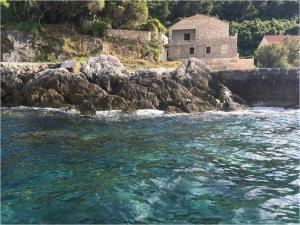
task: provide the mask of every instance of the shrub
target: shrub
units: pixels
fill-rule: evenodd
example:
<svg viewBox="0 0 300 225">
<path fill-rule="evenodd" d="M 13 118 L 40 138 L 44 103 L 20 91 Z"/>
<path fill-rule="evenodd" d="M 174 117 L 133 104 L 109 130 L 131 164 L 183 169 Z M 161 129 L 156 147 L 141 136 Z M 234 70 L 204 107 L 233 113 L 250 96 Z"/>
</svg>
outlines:
<svg viewBox="0 0 300 225">
<path fill-rule="evenodd" d="M 36 37 L 38 37 L 42 32 L 43 34 L 43 29 L 41 24 L 34 21 L 20 21 L 22 22 L 9 21 L 4 24 L 4 28 L 5 27 L 9 29 L 14 29 L 24 31 L 29 33 Z"/>
<path fill-rule="evenodd" d="M 280 44 L 272 44 L 259 47 L 255 53 L 255 55 L 257 62 L 258 67 L 284 67 L 299 66 L 299 52 L 300 50 L 298 41 L 287 41 L 287 40 Z"/>
<path fill-rule="evenodd" d="M 147 52 L 151 55 L 153 55 L 153 59 L 157 62 L 159 61 L 160 51 L 161 46 L 160 42 L 154 39 L 153 39 L 148 43 L 147 48 Z"/>
<path fill-rule="evenodd" d="M 111 28 L 111 25 L 109 21 L 103 21 L 98 19 L 94 19 L 93 21 L 86 20 L 82 20 L 80 24 L 82 29 L 85 33 L 97 36 L 103 37 L 105 34 L 106 29 Z"/>
<path fill-rule="evenodd" d="M 288 63 L 293 66 L 297 67 L 299 66 L 300 48 L 299 41 L 294 40 L 292 41 L 285 40 L 283 43 L 283 47 L 287 49 L 288 56 L 287 54 L 288 59 Z"/>
<path fill-rule="evenodd" d="M 230 33 L 233 34 L 238 33 L 238 50 L 241 56 L 252 56 L 257 47 L 262 39 L 264 35 L 271 34 L 293 34 L 297 32 L 297 27 L 300 25 L 294 20 L 278 19 L 266 20 L 256 19 L 254 20 L 245 20 L 241 22 L 234 22 L 234 21 L 230 23 Z"/>
<path fill-rule="evenodd" d="M 163 24 L 157 19 L 152 19 L 154 18 L 150 19 L 145 23 L 140 26 L 139 29 L 142 30 L 154 32 L 160 32 L 165 33 L 167 30 Z"/>
</svg>

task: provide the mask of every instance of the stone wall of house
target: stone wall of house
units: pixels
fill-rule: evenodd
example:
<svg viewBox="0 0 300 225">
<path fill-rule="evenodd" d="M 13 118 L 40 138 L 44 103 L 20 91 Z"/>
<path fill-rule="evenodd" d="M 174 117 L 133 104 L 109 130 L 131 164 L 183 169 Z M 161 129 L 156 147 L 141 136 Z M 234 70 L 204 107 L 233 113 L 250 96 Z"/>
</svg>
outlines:
<svg viewBox="0 0 300 225">
<path fill-rule="evenodd" d="M 191 34 L 190 35 L 190 41 L 195 41 L 196 37 L 196 30 L 194 29 L 185 29 L 181 30 L 173 30 L 171 35 L 173 36 L 170 36 L 171 38 L 172 43 L 176 43 L 187 42 L 184 39 L 184 35 L 187 33 Z"/>
<path fill-rule="evenodd" d="M 143 43 L 146 43 L 150 41 L 151 39 L 151 32 L 147 31 L 135 31 L 131 30 L 113 29 L 107 29 L 106 34 L 107 36 L 112 37 L 126 39 L 133 40 L 137 40 Z"/>
<path fill-rule="evenodd" d="M 261 69 L 245 70 L 231 70 L 217 71 L 212 73 L 212 75 L 226 85 L 232 92 L 237 94 L 246 100 L 249 104 L 253 105 L 260 104 L 268 106 L 274 106 L 285 107 L 292 106 L 296 107 L 299 103 L 299 68 L 259 68 Z"/>
<path fill-rule="evenodd" d="M 219 21 L 215 19 L 208 19 L 208 20 L 197 23 L 196 35 L 196 39 L 216 38 L 219 37 L 229 37 L 229 23 L 226 23 L 222 21 Z"/>
<path fill-rule="evenodd" d="M 189 20 L 184 20 L 172 26 L 170 30 L 170 35 L 173 31 L 177 30 L 192 29 L 196 29 L 196 39 L 210 38 L 213 37 L 228 37 L 229 35 L 229 23 L 221 21 L 216 18 L 210 17 L 205 18 L 197 19 L 197 18 Z"/>
<path fill-rule="evenodd" d="M 223 38 L 217 38 L 205 39 L 188 42 L 183 42 L 179 44 L 173 43 L 168 44 L 168 59 L 172 60 L 181 59 L 185 59 L 190 57 L 205 58 L 233 58 L 238 57 L 237 50 L 237 37 L 227 37 Z M 206 53 L 208 47 L 210 47 L 210 53 Z M 194 48 L 194 52 L 195 53 L 191 54 L 191 48 Z"/>
</svg>

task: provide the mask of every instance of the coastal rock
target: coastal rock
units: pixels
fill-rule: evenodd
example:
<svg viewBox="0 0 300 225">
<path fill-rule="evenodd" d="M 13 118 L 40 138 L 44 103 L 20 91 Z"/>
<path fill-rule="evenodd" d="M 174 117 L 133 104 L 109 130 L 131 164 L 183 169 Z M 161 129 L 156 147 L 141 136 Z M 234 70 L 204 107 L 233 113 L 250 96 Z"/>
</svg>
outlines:
<svg viewBox="0 0 300 225">
<path fill-rule="evenodd" d="M 92 105 L 94 104 L 86 100 L 83 100 L 79 105 L 79 110 L 81 114 L 88 115 L 95 115 L 96 113 L 96 109 L 94 105 Z"/>
<path fill-rule="evenodd" d="M 125 68 L 119 60 L 119 59 L 113 56 L 101 54 L 100 56 L 90 58 L 87 62 L 82 64 L 81 72 L 84 73 L 90 82 L 97 84 L 106 91 L 111 94 L 114 94 L 114 90 L 118 87 L 120 83 L 124 80 L 130 75 L 130 71 Z"/>
<path fill-rule="evenodd" d="M 41 44 L 41 40 L 37 40 L 31 35 L 26 32 L 17 30 L 9 30 L 11 31 L 3 30 L 3 32 L 1 27 L 2 35 L 1 33 L 2 38 L 1 45 L 2 49 L 1 54 L 1 61 L 10 62 L 26 62 L 32 61 L 37 57 L 38 53 L 36 50 Z"/>
<path fill-rule="evenodd" d="M 82 63 L 79 71 L 79 64 L 74 60 L 70 60 L 61 64 L 58 68 L 46 69 L 22 79 L 12 71 L 6 70 L 3 76 L 1 76 L 1 92 L 6 96 L 5 101 L 15 104 L 23 104 L 33 106 L 54 107 L 77 106 L 82 113 L 91 115 L 95 114 L 95 110 L 108 110 L 117 109 L 126 111 L 130 111 L 140 109 L 156 109 L 163 110 L 169 113 L 178 112 L 185 112 L 190 113 L 211 110 L 223 110 L 228 111 L 243 108 L 246 101 L 234 94 L 225 86 L 216 79 L 211 76 L 209 68 L 200 59 L 192 58 L 186 61 L 177 69 L 168 69 L 162 68 L 142 69 L 132 72 L 125 68 L 116 57 L 105 55 L 100 55 L 89 59 L 86 63 Z M 14 89 L 13 93 L 9 92 Z"/>
<path fill-rule="evenodd" d="M 68 60 L 64 62 L 61 64 L 61 68 L 64 68 L 71 72 L 75 73 L 79 73 L 80 72 L 80 68 L 81 68 L 80 62 L 77 61 L 73 59 L 72 60 Z"/>
<path fill-rule="evenodd" d="M 123 84 L 116 94 L 123 97 L 130 102 L 131 107 L 136 109 L 143 108 L 166 110 L 169 112 L 199 112 L 216 109 L 221 109 L 220 101 L 216 100 L 212 94 L 213 92 L 208 85 L 211 77 L 208 73 L 208 69 L 202 62 L 198 62 L 197 59 L 192 59 L 187 61 L 179 68 L 173 71 L 166 71 L 151 69 L 139 70 Z"/>
<path fill-rule="evenodd" d="M 21 90 L 28 81 L 34 77 L 36 73 L 42 70 L 46 69 L 50 67 L 54 67 L 57 65 L 50 63 L 2 63 L 0 68 L 1 80 L 1 104 L 4 106 L 11 106 L 26 105 L 25 98 Z"/>
<path fill-rule="evenodd" d="M 92 102 L 95 106 L 99 105 L 99 101 L 108 94 L 97 85 L 91 83 L 86 80 L 79 74 L 71 73 L 68 70 L 61 68 L 57 69 L 47 69 L 39 73 L 31 80 L 26 84 L 22 90 L 26 98 L 28 104 L 31 105 L 44 106 L 43 102 L 53 102 L 50 100 L 54 97 L 51 95 L 47 95 L 50 89 L 55 90 L 55 92 L 62 96 L 64 100 L 60 99 L 59 106 L 62 106 L 68 104 L 79 105 L 85 100 Z M 36 98 L 43 100 L 44 101 L 35 101 Z M 46 92 L 40 90 L 47 90 Z M 50 105 L 54 107 L 54 105 Z"/>
<path fill-rule="evenodd" d="M 1 67 L 0 69 L 1 75 L 1 87 L 5 90 L 14 89 L 18 89 L 22 87 L 23 82 L 18 76 L 13 69 L 5 67 Z"/>
</svg>

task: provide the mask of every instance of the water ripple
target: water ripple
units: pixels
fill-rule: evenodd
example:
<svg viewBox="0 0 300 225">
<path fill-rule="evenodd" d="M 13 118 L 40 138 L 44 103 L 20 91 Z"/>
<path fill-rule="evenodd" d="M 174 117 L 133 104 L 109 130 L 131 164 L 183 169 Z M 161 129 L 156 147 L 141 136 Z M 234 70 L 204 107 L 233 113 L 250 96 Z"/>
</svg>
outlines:
<svg viewBox="0 0 300 225">
<path fill-rule="evenodd" d="M 158 111 L 144 110 L 129 114 L 124 114 L 118 111 L 97 112 L 96 117 L 83 117 L 74 112 L 63 112 L 58 109 L 20 108 L 2 108 L 1 171 L 2 178 L 1 213 L 3 223 L 167 223 L 220 223 L 233 224 L 250 223 L 254 224 L 295 223 L 299 222 L 299 143 L 299 110 L 291 110 L 263 108 L 226 113 L 222 112 L 210 112 L 195 114 L 180 114 L 168 115 Z"/>
</svg>

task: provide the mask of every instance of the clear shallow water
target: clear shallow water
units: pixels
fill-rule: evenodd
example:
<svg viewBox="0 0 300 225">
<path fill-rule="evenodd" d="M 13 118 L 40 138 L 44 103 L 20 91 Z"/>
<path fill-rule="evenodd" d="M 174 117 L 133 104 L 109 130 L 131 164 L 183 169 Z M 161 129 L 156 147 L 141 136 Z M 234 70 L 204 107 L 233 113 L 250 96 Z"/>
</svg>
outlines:
<svg viewBox="0 0 300 225">
<path fill-rule="evenodd" d="M 249 111 L 228 113 L 212 112 L 195 115 L 163 115 L 157 111 L 140 111 L 134 114 L 127 115 L 116 112 L 99 112 L 96 118 L 81 117 L 75 114 L 67 114 L 52 110 L 36 110 L 23 108 L 14 110 L 2 109 L 2 131 L 1 136 L 2 152 L 2 182 L 1 209 L 2 223 L 224 223 L 228 224 L 239 223 L 298 223 L 299 219 L 299 124 L 299 110 L 267 109 L 256 109 Z"/>
</svg>

